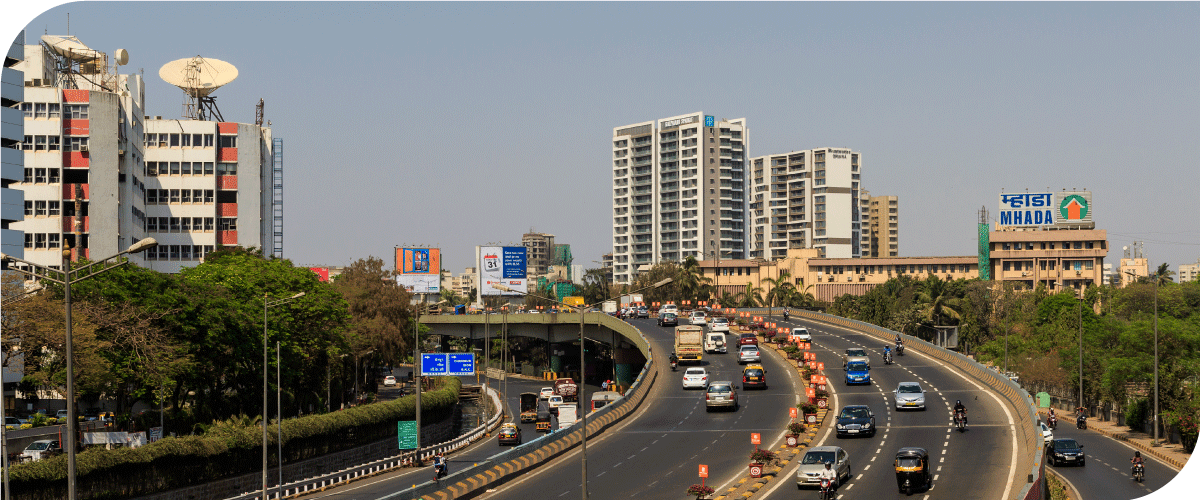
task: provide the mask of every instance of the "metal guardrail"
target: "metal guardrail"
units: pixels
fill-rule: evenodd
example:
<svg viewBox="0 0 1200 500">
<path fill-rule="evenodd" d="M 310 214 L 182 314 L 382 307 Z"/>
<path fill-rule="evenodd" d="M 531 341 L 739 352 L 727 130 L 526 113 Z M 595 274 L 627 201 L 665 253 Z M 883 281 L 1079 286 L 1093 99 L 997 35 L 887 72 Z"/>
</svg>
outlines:
<svg viewBox="0 0 1200 500">
<path fill-rule="evenodd" d="M 304 479 L 283 485 L 282 499 L 321 490 L 360 478 L 401 467 L 410 466 L 418 455 L 423 460 L 439 453 L 452 452 L 467 446 L 491 430 L 499 426 L 502 420 L 503 412 L 497 411 L 496 415 L 483 424 L 469 432 L 449 441 L 421 448 L 420 450 L 400 452 L 393 456 L 333 472 Z M 252 500 L 262 498 L 261 490 L 231 497 L 226 500 Z M 502 403 L 498 394 L 494 389 L 489 388 L 488 393 L 497 409 L 502 407 Z M 276 491 L 269 493 L 269 498 L 281 498 L 279 488 L 275 487 Z"/>
<path fill-rule="evenodd" d="M 473 466 L 451 474 L 439 481 L 431 481 L 380 498 L 379 500 L 407 500 L 423 498 L 458 498 L 506 480 L 511 476 L 525 472 L 540 465 L 580 444 L 582 440 L 582 419 L 575 424 L 493 456 Z M 597 323 L 614 330 L 633 341 L 643 353 L 648 361 L 623 397 L 608 405 L 587 415 L 587 432 L 590 439 L 637 409 L 644 400 L 657 377 L 651 345 L 640 330 L 626 322 L 604 314 L 588 314 L 589 318 L 604 316 Z"/>
<path fill-rule="evenodd" d="M 918 338 L 903 334 L 868 323 L 832 315 L 804 310 L 792 311 L 787 309 L 792 317 L 798 317 L 853 329 L 891 341 L 899 334 L 907 347 L 940 360 L 958 368 L 964 373 L 982 382 L 1006 400 L 1016 411 L 1017 416 L 1016 431 L 1030 452 L 1028 456 L 1019 458 L 1018 469 L 1030 471 L 1027 477 L 1015 479 L 1013 486 L 1020 492 L 1013 498 L 1028 500 L 1042 499 L 1045 490 L 1044 469 L 1044 451 L 1041 445 L 1041 435 L 1037 426 L 1038 416 L 1032 396 L 1015 382 L 961 354 L 941 348 Z M 743 310 L 767 312 L 767 308 Z M 775 308 L 771 310 L 782 312 L 785 308 Z"/>
</svg>

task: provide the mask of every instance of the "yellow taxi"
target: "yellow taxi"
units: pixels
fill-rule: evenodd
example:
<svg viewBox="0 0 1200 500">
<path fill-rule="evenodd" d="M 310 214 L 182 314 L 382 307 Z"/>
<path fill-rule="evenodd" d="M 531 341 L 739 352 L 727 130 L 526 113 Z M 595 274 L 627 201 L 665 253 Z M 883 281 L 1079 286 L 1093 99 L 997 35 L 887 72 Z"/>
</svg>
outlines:
<svg viewBox="0 0 1200 500">
<path fill-rule="evenodd" d="M 743 388 L 746 389 L 753 387 L 767 389 L 766 371 L 763 365 L 759 364 L 748 364 L 743 371 Z"/>
<path fill-rule="evenodd" d="M 506 423 L 501 426 L 498 436 L 498 441 L 499 445 L 518 445 L 522 443 L 521 430 L 516 424 L 510 423 Z"/>
</svg>

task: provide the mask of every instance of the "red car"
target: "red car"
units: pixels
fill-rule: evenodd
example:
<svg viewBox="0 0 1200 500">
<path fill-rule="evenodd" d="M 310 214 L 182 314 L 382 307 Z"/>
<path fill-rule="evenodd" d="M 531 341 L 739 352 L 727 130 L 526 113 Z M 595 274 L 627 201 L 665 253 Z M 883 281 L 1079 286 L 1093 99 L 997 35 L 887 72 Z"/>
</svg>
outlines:
<svg viewBox="0 0 1200 500">
<path fill-rule="evenodd" d="M 758 345 L 758 340 L 755 334 L 749 333 L 742 333 L 737 342 L 737 346 L 748 345 Z"/>
</svg>

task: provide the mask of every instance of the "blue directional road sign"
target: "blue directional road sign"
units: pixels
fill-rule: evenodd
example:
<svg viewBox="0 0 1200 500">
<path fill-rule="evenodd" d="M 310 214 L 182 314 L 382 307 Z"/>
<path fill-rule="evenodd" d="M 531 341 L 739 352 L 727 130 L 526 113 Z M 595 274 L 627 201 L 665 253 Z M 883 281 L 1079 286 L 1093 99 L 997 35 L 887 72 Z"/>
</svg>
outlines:
<svg viewBox="0 0 1200 500">
<path fill-rule="evenodd" d="M 443 353 L 422 353 L 420 371 L 421 376 L 442 376 L 448 374 L 448 368 L 447 355 Z"/>
<path fill-rule="evenodd" d="M 473 353 L 447 353 L 449 369 L 447 374 L 455 376 L 469 376 L 475 374 L 475 361 Z"/>
</svg>

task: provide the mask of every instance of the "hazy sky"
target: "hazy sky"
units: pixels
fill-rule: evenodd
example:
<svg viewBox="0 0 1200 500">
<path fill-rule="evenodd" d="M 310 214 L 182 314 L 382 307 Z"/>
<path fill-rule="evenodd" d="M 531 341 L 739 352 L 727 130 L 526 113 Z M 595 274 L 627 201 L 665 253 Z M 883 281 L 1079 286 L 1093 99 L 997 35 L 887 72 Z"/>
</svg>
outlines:
<svg viewBox="0 0 1200 500">
<path fill-rule="evenodd" d="M 516 242 L 531 228 L 570 244 L 577 262 L 590 266 L 611 248 L 611 129 L 616 126 L 692 112 L 749 120 L 748 157 L 826 146 L 849 147 L 863 154 L 862 184 L 875 195 L 899 195 L 901 256 L 974 255 L 979 207 L 996 212 L 999 191 L 1091 189 L 1096 227 L 1109 231 L 1109 262 L 1118 262 L 1122 246 L 1141 239 L 1151 263 L 1195 263 L 1200 256 L 1195 204 L 1200 177 L 1200 98 L 1200 5 L 1193 3 L 815 3 L 403 3 L 67 3 L 2 21 L 11 37 L 28 18 L 27 39 L 68 32 L 98 51 L 129 50 L 131 71 L 145 71 L 148 114 L 179 118 L 184 95 L 157 77 L 161 64 L 197 54 L 234 63 L 241 76 L 214 94 L 227 121 L 254 122 L 254 105 L 263 97 L 276 137 L 285 138 L 285 256 L 303 265 L 343 265 L 372 254 L 390 263 L 395 245 L 416 244 L 441 247 L 444 267 L 456 273 L 473 264 L 474 245 Z"/>
</svg>

